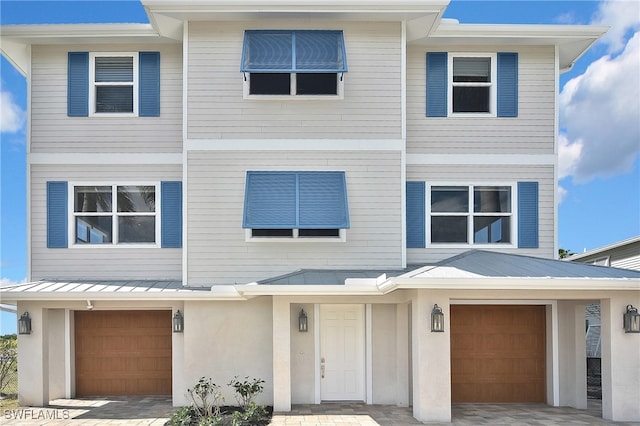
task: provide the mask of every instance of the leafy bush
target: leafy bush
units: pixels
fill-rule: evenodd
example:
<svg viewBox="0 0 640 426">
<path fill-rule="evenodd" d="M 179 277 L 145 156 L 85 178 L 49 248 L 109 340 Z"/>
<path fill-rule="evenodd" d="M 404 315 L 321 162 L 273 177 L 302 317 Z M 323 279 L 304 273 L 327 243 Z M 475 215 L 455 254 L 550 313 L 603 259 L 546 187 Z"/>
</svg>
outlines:
<svg viewBox="0 0 640 426">
<path fill-rule="evenodd" d="M 200 419 L 220 417 L 220 404 L 224 399 L 217 385 L 209 378 L 201 377 L 193 389 L 188 389 L 187 391 L 193 402 L 193 406 L 197 415 Z"/>
<path fill-rule="evenodd" d="M 237 411 L 232 413 L 232 426 L 249 426 L 268 425 L 270 421 L 270 416 L 267 408 L 263 405 L 259 405 L 252 401 L 251 401 L 243 411 Z"/>
<path fill-rule="evenodd" d="M 4 394 L 6 392 L 11 393 L 15 392 L 15 386 L 11 386 L 17 380 L 17 336 L 14 334 L 0 336 L 0 394 Z"/>
<path fill-rule="evenodd" d="M 266 406 L 256 404 L 254 400 L 256 396 L 262 392 L 264 380 L 246 377 L 242 381 L 236 376 L 227 384 L 234 388 L 240 408 L 234 407 L 225 407 L 224 412 L 220 404 L 224 400 L 218 386 L 209 378 L 202 377 L 192 389 L 186 389 L 191 401 L 189 406 L 179 408 L 171 417 L 167 424 L 177 426 L 221 426 L 225 425 L 238 426 L 252 426 L 269 425 L 271 414 Z"/>
<path fill-rule="evenodd" d="M 264 388 L 263 386 L 264 380 L 258 379 L 259 378 L 250 379 L 247 377 L 241 382 L 236 375 L 228 384 L 235 389 L 236 395 L 236 399 L 242 409 L 246 411 L 251 403 L 253 402 L 256 396 L 262 392 Z"/>
</svg>

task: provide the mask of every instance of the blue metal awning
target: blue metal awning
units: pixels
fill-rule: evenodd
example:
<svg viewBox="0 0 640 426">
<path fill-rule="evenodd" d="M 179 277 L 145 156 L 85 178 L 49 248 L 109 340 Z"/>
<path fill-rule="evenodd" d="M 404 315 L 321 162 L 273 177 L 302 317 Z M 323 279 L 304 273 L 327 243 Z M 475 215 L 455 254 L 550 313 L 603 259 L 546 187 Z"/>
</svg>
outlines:
<svg viewBox="0 0 640 426">
<path fill-rule="evenodd" d="M 272 229 L 343 229 L 350 228 L 345 175 L 344 171 L 248 171 L 246 181 L 243 228 Z"/>
<path fill-rule="evenodd" d="M 308 73 L 329 72 L 337 73 L 347 71 L 347 63 L 344 43 L 343 32 L 338 30 L 245 30 L 242 54 L 241 72 L 279 73 L 284 72 Z"/>
</svg>

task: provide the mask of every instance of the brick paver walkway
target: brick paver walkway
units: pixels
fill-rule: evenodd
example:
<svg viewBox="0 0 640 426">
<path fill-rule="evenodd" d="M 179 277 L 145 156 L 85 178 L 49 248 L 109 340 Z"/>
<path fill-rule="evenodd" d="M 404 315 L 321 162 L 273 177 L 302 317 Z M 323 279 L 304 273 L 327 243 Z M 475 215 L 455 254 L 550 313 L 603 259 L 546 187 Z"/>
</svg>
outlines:
<svg viewBox="0 0 640 426">
<path fill-rule="evenodd" d="M 80 399 L 62 399 L 51 401 L 51 406 L 44 408 L 23 408 L 12 410 L 4 410 L 0 419 L 1 425 L 45 425 L 49 426 L 60 425 L 86 426 L 115 425 L 137 426 L 148 425 L 160 426 L 165 424 L 175 408 L 171 406 L 171 399 L 166 397 L 116 397 L 112 398 Z M 452 408 L 452 422 L 431 425 L 458 425 L 463 426 L 484 425 L 609 425 L 640 426 L 640 422 L 636 423 L 606 421 L 602 419 L 599 401 L 590 400 L 589 410 L 579 410 L 571 408 L 532 404 L 455 404 Z M 385 405 L 344 404 L 337 403 L 317 405 L 295 405 L 290 413 L 275 413 L 271 421 L 274 426 L 382 426 L 421 425 L 412 416 L 412 409 Z"/>
</svg>

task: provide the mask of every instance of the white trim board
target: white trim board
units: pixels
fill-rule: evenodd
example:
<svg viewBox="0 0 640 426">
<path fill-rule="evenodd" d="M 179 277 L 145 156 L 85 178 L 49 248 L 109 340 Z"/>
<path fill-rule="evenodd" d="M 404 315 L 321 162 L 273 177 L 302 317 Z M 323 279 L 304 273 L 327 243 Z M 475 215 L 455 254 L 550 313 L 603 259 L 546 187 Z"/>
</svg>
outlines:
<svg viewBox="0 0 640 426">
<path fill-rule="evenodd" d="M 123 164 L 141 165 L 144 164 L 171 164 L 182 165 L 183 161 L 182 153 L 81 153 L 32 153 L 28 155 L 28 163 L 32 165 L 53 165 L 84 164 L 100 165 Z"/>
<path fill-rule="evenodd" d="M 190 139 L 185 141 L 184 147 L 188 151 L 403 151 L 405 142 L 401 139 L 369 139 L 365 140 L 359 139 L 240 139 L 236 140 L 230 139 Z"/>
<path fill-rule="evenodd" d="M 416 165 L 441 165 L 445 164 L 458 165 L 538 165 L 555 166 L 556 162 L 556 156 L 552 154 L 460 154 L 407 154 L 407 166 Z"/>
</svg>

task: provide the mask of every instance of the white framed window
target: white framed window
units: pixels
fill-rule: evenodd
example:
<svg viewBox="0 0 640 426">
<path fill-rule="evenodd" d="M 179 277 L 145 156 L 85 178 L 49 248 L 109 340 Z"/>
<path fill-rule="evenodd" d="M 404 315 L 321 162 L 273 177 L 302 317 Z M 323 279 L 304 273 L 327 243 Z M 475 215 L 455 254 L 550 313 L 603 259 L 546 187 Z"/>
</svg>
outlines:
<svg viewBox="0 0 640 426">
<path fill-rule="evenodd" d="M 516 184 L 476 184 L 466 185 L 445 183 L 427 185 L 427 234 L 429 244 L 436 245 L 442 244 L 458 246 L 480 245 L 487 246 L 514 246 L 517 240 L 515 212 L 516 206 Z"/>
<path fill-rule="evenodd" d="M 307 229 L 291 228 L 271 229 L 254 228 L 245 230 L 245 240 L 248 242 L 346 242 L 346 229 L 340 229 L 336 228 L 328 229 Z"/>
<path fill-rule="evenodd" d="M 89 55 L 89 116 L 138 116 L 138 52 L 126 53 L 92 52 Z"/>
<path fill-rule="evenodd" d="M 448 79 L 449 83 L 448 100 L 449 116 L 463 115 L 468 116 L 496 116 L 497 100 L 497 54 L 471 53 L 467 54 L 461 53 L 448 54 Z"/>
<path fill-rule="evenodd" d="M 245 99 L 343 99 L 344 80 L 343 73 L 265 73 L 251 72 L 245 74 L 243 93 Z"/>
<path fill-rule="evenodd" d="M 142 245 L 146 247 L 151 246 L 159 246 L 160 234 L 159 198 L 160 194 L 158 183 L 113 184 L 95 183 L 72 183 L 69 204 L 69 209 L 71 216 L 69 223 L 69 240 L 77 247 L 89 246 L 93 247 Z"/>
</svg>

